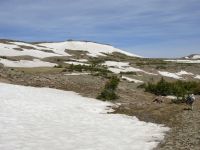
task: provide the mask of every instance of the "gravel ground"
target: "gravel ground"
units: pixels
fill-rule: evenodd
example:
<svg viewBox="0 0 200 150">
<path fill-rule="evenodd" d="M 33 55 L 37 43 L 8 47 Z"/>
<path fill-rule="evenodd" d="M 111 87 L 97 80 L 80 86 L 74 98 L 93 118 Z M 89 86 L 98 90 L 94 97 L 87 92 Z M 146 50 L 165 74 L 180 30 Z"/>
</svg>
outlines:
<svg viewBox="0 0 200 150">
<path fill-rule="evenodd" d="M 197 100 L 194 106 L 194 110 L 193 111 L 189 110 L 185 110 L 181 113 L 177 114 L 172 120 L 172 122 L 174 126 L 171 130 L 171 131 L 167 136 L 164 142 L 165 143 L 160 144 L 160 146 L 156 149 L 159 150 L 200 150 L 200 118 L 199 120 L 200 114 L 200 102 L 198 101 Z"/>
</svg>

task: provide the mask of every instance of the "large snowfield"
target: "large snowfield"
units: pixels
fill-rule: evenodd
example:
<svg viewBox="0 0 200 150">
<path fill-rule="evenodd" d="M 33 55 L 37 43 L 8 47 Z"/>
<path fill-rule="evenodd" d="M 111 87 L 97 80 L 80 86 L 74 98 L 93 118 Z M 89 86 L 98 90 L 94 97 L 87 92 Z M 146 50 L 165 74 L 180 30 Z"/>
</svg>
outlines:
<svg viewBox="0 0 200 150">
<path fill-rule="evenodd" d="M 143 122 L 134 117 L 129 117 L 124 115 L 110 114 L 106 112 L 111 110 L 108 106 L 112 105 L 112 104 L 81 96 L 73 92 L 70 92 L 47 88 L 39 88 L 29 87 L 0 83 L 0 150 L 149 150 L 154 148 L 164 137 L 165 132 L 169 129 L 161 125 Z"/>
</svg>

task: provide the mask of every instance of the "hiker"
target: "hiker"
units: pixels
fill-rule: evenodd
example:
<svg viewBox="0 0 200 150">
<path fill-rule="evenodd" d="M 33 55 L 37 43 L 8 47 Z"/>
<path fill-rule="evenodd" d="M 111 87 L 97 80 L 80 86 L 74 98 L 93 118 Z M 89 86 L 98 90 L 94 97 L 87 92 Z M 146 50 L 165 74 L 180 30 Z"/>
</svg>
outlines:
<svg viewBox="0 0 200 150">
<path fill-rule="evenodd" d="M 190 105 L 191 106 L 191 110 L 193 110 L 193 104 L 195 100 L 195 98 L 194 94 L 189 95 L 186 99 L 186 104 Z"/>
</svg>

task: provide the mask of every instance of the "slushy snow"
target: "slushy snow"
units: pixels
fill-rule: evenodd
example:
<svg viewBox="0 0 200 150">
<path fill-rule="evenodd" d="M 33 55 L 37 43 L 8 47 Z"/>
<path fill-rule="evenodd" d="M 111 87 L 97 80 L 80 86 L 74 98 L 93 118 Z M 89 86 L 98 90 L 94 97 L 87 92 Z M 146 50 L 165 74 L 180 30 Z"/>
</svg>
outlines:
<svg viewBox="0 0 200 150">
<path fill-rule="evenodd" d="M 0 83 L 0 149 L 3 150 L 77 150 L 149 150 L 155 148 L 160 141 L 163 140 L 165 132 L 169 129 L 157 124 L 143 122 L 134 117 L 130 117 L 123 115 L 105 113 L 111 109 L 106 106 L 112 105 L 112 104 L 81 96 L 73 92 L 70 92 L 53 89 L 28 87 Z"/>
</svg>

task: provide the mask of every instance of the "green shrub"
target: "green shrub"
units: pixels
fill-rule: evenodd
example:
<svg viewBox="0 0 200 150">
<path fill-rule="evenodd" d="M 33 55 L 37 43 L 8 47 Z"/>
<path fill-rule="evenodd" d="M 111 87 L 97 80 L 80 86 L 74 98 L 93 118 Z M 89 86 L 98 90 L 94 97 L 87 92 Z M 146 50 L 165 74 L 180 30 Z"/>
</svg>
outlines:
<svg viewBox="0 0 200 150">
<path fill-rule="evenodd" d="M 59 64 L 60 65 L 55 65 L 54 68 L 63 68 L 63 66 Z"/>
<path fill-rule="evenodd" d="M 73 71 L 83 72 L 84 71 L 91 71 L 91 73 L 96 72 L 97 74 L 97 72 L 102 75 L 106 75 L 107 73 L 111 73 L 111 71 L 110 71 L 105 67 L 101 66 L 97 66 L 89 65 L 90 66 L 82 65 L 75 65 L 71 64 L 68 69 L 68 70 L 72 72 Z"/>
<path fill-rule="evenodd" d="M 98 58 L 94 58 L 90 60 L 91 65 L 93 66 L 97 66 L 105 62 L 103 61 L 105 60 Z"/>
<path fill-rule="evenodd" d="M 105 84 L 105 86 L 103 90 L 97 97 L 97 99 L 100 99 L 106 101 L 106 100 L 110 101 L 115 100 L 119 97 L 118 96 L 115 92 L 119 83 L 119 81 L 120 81 L 118 77 L 114 76 L 112 77 L 111 77 L 109 81 Z"/>
<path fill-rule="evenodd" d="M 200 94 L 200 84 L 196 82 L 192 81 L 187 82 L 183 81 L 169 82 L 166 81 L 162 78 L 160 81 L 155 84 L 153 83 L 144 84 L 137 88 L 144 88 L 146 92 L 148 92 L 152 93 L 156 95 L 163 95 L 161 96 L 174 95 L 178 97 L 178 98 L 180 97 L 184 99 L 186 94 L 190 94 L 191 93 L 196 94 Z"/>
<path fill-rule="evenodd" d="M 129 71 L 127 72 L 120 72 L 121 75 L 125 75 L 123 74 L 128 75 L 137 75 L 137 73 L 135 72 Z"/>
</svg>

